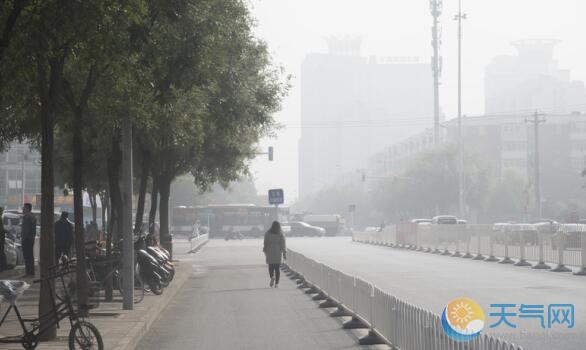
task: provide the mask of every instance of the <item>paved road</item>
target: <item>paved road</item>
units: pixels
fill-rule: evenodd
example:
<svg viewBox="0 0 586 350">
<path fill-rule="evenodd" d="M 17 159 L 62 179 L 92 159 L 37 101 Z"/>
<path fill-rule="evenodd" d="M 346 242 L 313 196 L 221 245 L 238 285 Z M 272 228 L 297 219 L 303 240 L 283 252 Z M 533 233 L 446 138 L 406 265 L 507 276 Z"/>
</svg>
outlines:
<svg viewBox="0 0 586 350">
<path fill-rule="evenodd" d="M 309 257 L 349 274 L 359 277 L 392 294 L 415 305 L 429 309 L 439 314 L 447 302 L 458 297 L 468 297 L 477 301 L 484 309 L 487 314 L 488 325 L 497 320 L 488 316 L 488 311 L 497 311 L 490 308 L 490 303 L 525 304 L 537 304 L 570 303 L 575 305 L 575 328 L 562 330 L 558 327 L 547 332 L 539 327 L 539 320 L 513 318 L 512 321 L 519 325 L 517 329 L 499 327 L 485 331 L 511 340 L 527 349 L 560 350 L 586 349 L 586 278 L 572 275 L 555 273 L 511 266 L 395 249 L 352 242 L 350 238 L 292 238 L 288 240 L 288 247 Z"/>
<path fill-rule="evenodd" d="M 195 255 L 187 256 L 181 254 L 187 247 L 175 244 L 176 256 L 182 260 L 191 260 L 193 264 L 193 275 L 152 327 L 136 349 L 208 349 L 212 350 L 235 349 L 350 349 L 360 349 L 354 335 L 341 329 L 340 321 L 332 318 L 283 275 L 279 289 L 269 289 L 266 267 L 262 253 L 260 240 L 229 241 L 213 240 Z"/>
</svg>

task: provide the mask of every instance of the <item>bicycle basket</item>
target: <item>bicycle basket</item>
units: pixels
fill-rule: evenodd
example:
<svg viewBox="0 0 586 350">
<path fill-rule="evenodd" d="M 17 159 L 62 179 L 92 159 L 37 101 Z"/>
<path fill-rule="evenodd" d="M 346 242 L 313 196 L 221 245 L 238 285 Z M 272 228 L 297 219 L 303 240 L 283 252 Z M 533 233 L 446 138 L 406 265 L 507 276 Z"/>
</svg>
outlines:
<svg viewBox="0 0 586 350">
<path fill-rule="evenodd" d="M 29 284 L 23 281 L 9 280 L 0 280 L 0 304 L 6 301 L 13 305 L 15 304 L 17 298 L 24 293 L 24 291 L 30 287 Z"/>
</svg>

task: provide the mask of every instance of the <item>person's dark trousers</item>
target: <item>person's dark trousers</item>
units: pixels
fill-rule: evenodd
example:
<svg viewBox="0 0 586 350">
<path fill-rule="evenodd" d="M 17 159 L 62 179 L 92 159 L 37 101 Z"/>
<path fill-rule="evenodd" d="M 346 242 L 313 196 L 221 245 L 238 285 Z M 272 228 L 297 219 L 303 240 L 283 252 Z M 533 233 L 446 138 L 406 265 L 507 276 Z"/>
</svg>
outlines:
<svg viewBox="0 0 586 350">
<path fill-rule="evenodd" d="M 34 260 L 34 253 L 33 249 L 34 245 L 34 240 L 31 240 L 27 239 L 22 241 L 23 256 L 25 261 L 25 266 L 26 274 L 29 275 L 34 275 L 35 271 Z"/>
<path fill-rule="evenodd" d="M 280 275 L 280 264 L 269 264 L 269 274 L 271 278 L 275 277 L 275 283 L 277 284 L 279 283 Z"/>
</svg>

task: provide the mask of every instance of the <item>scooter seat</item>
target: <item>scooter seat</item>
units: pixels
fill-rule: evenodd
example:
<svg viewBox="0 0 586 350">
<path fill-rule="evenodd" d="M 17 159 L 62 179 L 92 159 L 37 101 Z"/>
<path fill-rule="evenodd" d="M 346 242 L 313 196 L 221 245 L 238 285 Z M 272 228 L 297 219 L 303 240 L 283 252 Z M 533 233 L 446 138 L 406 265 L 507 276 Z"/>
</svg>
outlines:
<svg viewBox="0 0 586 350">
<path fill-rule="evenodd" d="M 31 286 L 27 282 L 23 281 L 11 280 L 0 280 L 0 304 L 6 301 L 13 305 L 18 297 L 23 294 L 25 290 L 26 290 Z"/>
</svg>

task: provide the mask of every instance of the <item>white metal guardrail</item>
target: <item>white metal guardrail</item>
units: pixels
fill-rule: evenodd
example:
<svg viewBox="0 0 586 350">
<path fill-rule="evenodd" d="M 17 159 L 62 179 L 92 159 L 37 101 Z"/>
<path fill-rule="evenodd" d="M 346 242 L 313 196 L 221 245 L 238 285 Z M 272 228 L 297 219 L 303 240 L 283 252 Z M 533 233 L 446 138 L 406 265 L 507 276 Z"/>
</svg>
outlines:
<svg viewBox="0 0 586 350">
<path fill-rule="evenodd" d="M 469 342 L 456 342 L 445 335 L 441 323 L 441 318 L 430 311 L 415 306 L 405 302 L 379 289 L 367 282 L 331 268 L 292 250 L 288 249 L 288 258 L 286 263 L 289 268 L 302 276 L 305 281 L 331 298 L 360 318 L 368 323 L 372 331 L 381 336 L 391 345 L 402 350 L 419 350 L 423 349 L 448 350 L 522 350 L 522 348 L 497 338 L 484 334 Z"/>
<path fill-rule="evenodd" d="M 568 272 L 572 271 L 568 266 L 578 267 L 577 275 L 586 275 L 586 225 L 580 224 L 506 224 L 484 225 L 446 225 L 414 224 L 409 226 L 410 230 L 404 230 L 405 225 L 401 225 L 401 229 L 397 228 L 387 229 L 382 232 L 354 232 L 353 241 L 390 246 L 478 260 L 497 261 L 503 264 L 514 264 L 518 266 L 532 266 L 537 269 L 551 269 L 555 272 Z"/>
<path fill-rule="evenodd" d="M 202 235 L 193 236 L 189 238 L 190 244 L 190 249 L 189 253 L 191 253 L 195 252 L 203 246 L 209 239 L 209 234 L 200 234 Z"/>
</svg>

